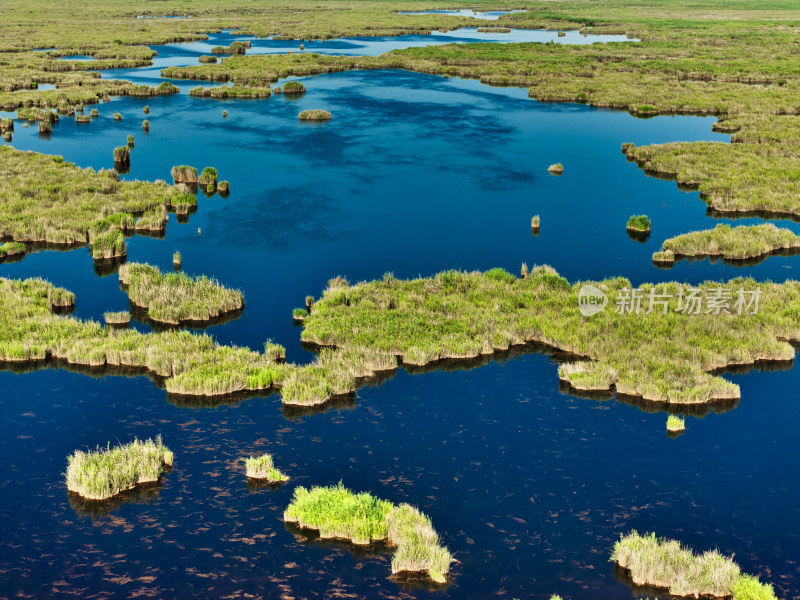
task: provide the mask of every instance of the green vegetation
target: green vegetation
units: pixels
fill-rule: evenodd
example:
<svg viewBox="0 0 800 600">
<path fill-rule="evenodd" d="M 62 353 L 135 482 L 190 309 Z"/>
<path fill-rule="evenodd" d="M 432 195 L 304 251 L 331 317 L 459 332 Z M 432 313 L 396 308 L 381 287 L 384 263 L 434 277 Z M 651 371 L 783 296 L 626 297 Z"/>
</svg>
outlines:
<svg viewBox="0 0 800 600">
<path fill-rule="evenodd" d="M 532 217 L 531 222 L 531 227 L 532 233 L 537 234 L 538 234 L 540 226 L 540 215 L 536 215 Z"/>
<path fill-rule="evenodd" d="M 227 118 L 228 114 L 227 110 L 223 110 L 222 114 L 223 118 Z"/>
<path fill-rule="evenodd" d="M 683 418 L 673 415 L 669 415 L 668 417 L 666 426 L 668 431 L 673 432 L 683 431 L 685 428 L 685 421 Z"/>
<path fill-rule="evenodd" d="M 198 60 L 200 63 L 207 64 L 213 64 L 217 63 L 217 57 L 215 56 L 203 55 L 205 56 L 200 56 Z"/>
<path fill-rule="evenodd" d="M 150 124 L 149 120 L 144 120 L 142 123 L 142 127 L 143 131 L 147 132 L 150 128 Z"/>
<path fill-rule="evenodd" d="M 635 585 L 648 585 L 667 589 L 671 595 L 684 596 L 701 596 L 732 597 L 736 600 L 744 600 L 751 597 L 766 600 L 776 599 L 771 585 L 759 583 L 755 577 L 741 574 L 740 569 L 734 561 L 714 550 L 698 555 L 683 547 L 678 541 L 655 537 L 654 533 L 643 536 L 634 531 L 615 542 L 612 560 L 629 571 Z"/>
<path fill-rule="evenodd" d="M 173 166 L 171 170 L 171 175 L 175 184 L 185 184 L 196 185 L 198 181 L 197 176 L 197 169 L 193 167 L 185 165 L 181 165 L 177 166 Z"/>
<path fill-rule="evenodd" d="M 651 222 L 649 218 L 645 215 L 635 215 L 630 217 L 627 223 L 627 228 L 629 231 L 642 232 L 649 232 L 651 229 Z"/>
<path fill-rule="evenodd" d="M 327 111 L 319 109 L 313 109 L 311 110 L 305 110 L 299 113 L 299 119 L 302 121 L 323 121 L 330 120 L 332 117 L 331 113 Z"/>
<path fill-rule="evenodd" d="M 0 258 L 24 255 L 27 251 L 25 244 L 18 242 L 7 242 L 0 245 Z"/>
<path fill-rule="evenodd" d="M 244 304 L 241 292 L 224 287 L 214 280 L 204 276 L 193 278 L 181 273 L 162 274 L 158 268 L 148 264 L 128 263 L 120 267 L 119 274 L 120 283 L 127 288 L 129 298 L 132 304 L 147 311 L 148 317 L 154 321 L 170 325 L 178 325 L 188 322 L 209 322 L 228 313 L 242 310 Z"/>
<path fill-rule="evenodd" d="M 99 110 L 95 108 L 92 108 L 90 112 L 91 117 L 95 118 L 98 117 L 99 117 Z"/>
<path fill-rule="evenodd" d="M 122 118 L 121 113 L 114 113 L 114 120 L 117 121 L 121 121 Z"/>
<path fill-rule="evenodd" d="M 213 167 L 205 167 L 200 175 L 198 180 L 198 184 L 204 187 L 210 186 L 214 187 L 216 186 L 218 174 L 216 169 Z"/>
<path fill-rule="evenodd" d="M 368 493 L 353 493 L 340 483 L 336 486 L 306 488 L 301 486 L 295 489 L 292 501 L 284 513 L 284 520 L 306 528 L 317 529 L 322 538 L 336 538 L 349 540 L 355 544 L 369 544 L 374 541 L 385 540 L 396 548 L 392 562 L 392 572 L 426 572 L 433 581 L 440 583 L 446 582 L 452 557 L 445 547 L 441 546 L 438 535 L 432 527 L 430 519 L 415 508 L 407 504 L 393 505 L 389 502 L 378 499 Z"/>
<path fill-rule="evenodd" d="M 75 117 L 76 123 L 80 123 L 87 124 L 91 122 L 91 119 L 89 115 L 79 114 Z"/>
<path fill-rule="evenodd" d="M 270 483 L 279 483 L 287 481 L 290 478 L 284 474 L 276 468 L 275 468 L 272 455 L 265 454 L 258 457 L 243 458 L 246 469 L 246 475 L 248 478 L 261 479 L 268 481 Z"/>
<path fill-rule="evenodd" d="M 131 314 L 127 311 L 121 311 L 117 312 L 108 312 L 104 313 L 104 320 L 107 325 L 114 326 L 129 326 L 131 319 Z"/>
<path fill-rule="evenodd" d="M 133 134 L 129 134 L 127 137 L 127 140 L 128 146 L 133 147 L 135 144 L 135 138 Z"/>
<path fill-rule="evenodd" d="M 206 97 L 218 99 L 239 98 L 249 98 L 254 99 L 270 97 L 271 92 L 269 87 L 248 87 L 235 85 L 233 86 L 222 86 L 210 88 L 197 87 L 190 90 L 190 95 L 198 97 Z"/>
<path fill-rule="evenodd" d="M 293 311 L 293 318 L 295 322 L 302 322 L 308 314 L 307 309 L 301 308 L 294 308 Z"/>
<path fill-rule="evenodd" d="M 123 234 L 119 229 L 111 228 L 97 235 L 92 239 L 91 246 L 92 256 L 94 260 L 107 260 L 125 257 L 127 253 L 127 249 Z"/>
<path fill-rule="evenodd" d="M 758 284 L 751 279 L 735 279 L 726 283 L 708 282 L 698 287 L 699 293 L 712 296 L 720 289 L 731 298 L 731 312 L 691 314 L 677 311 L 682 284 L 643 285 L 637 292 L 643 309 L 637 315 L 633 310 L 631 283 L 621 277 L 593 283 L 608 295 L 610 308 L 587 319 L 579 313 L 578 291 L 583 283 L 572 285 L 548 267 L 536 267 L 522 280 L 498 268 L 482 273 L 447 271 L 435 276 L 406 281 L 391 278 L 350 286 L 341 279 L 332 280 L 311 314 L 304 318 L 302 341 L 344 350 L 366 348 L 401 357 L 405 364 L 422 365 L 445 358 L 470 359 L 535 341 L 583 358 L 560 367 L 559 377 L 577 389 L 608 389 L 614 386 L 619 393 L 667 403 L 696 403 L 740 397 L 739 387 L 709 372 L 731 365 L 751 364 L 759 360 L 791 360 L 796 352 L 788 342 L 800 338 L 798 319 L 794 307 L 800 299 L 800 282 Z M 757 290 L 761 290 L 758 314 L 737 313 L 733 303 L 739 297 L 750 303 Z M 668 303 L 647 312 L 651 289 L 654 296 L 669 294 Z M 614 307 L 626 309 L 619 315 Z"/>
<path fill-rule="evenodd" d="M 560 163 L 556 163 L 551 165 L 548 167 L 548 172 L 551 174 L 555 175 L 559 175 L 563 174 L 563 169 L 564 171 L 563 165 Z"/>
<path fill-rule="evenodd" d="M 502 27 L 479 27 L 475 30 L 479 33 L 510 33 L 511 29 Z"/>
<path fill-rule="evenodd" d="M 85 452 L 77 450 L 68 460 L 66 480 L 68 490 L 88 499 L 103 500 L 110 498 L 139 484 L 158 481 L 165 466 L 171 466 L 173 462 L 173 453 L 163 444 L 160 436 L 143 441 L 135 440 L 128 444 Z"/>
<path fill-rule="evenodd" d="M 763 256 L 780 251 L 800 248 L 800 237 L 788 229 L 781 229 L 770 223 L 760 225 L 731 227 L 727 224 L 719 224 L 713 229 L 694 232 L 673 237 L 663 242 L 661 251 L 670 253 L 674 256 L 698 257 L 703 256 L 719 256 L 731 260 L 741 260 Z"/>
<path fill-rule="evenodd" d="M 175 269 L 179 269 L 181 268 L 182 260 L 181 252 L 177 251 L 173 253 L 173 265 Z"/>
<path fill-rule="evenodd" d="M 230 184 L 227 180 L 223 180 L 218 183 L 218 190 L 221 195 L 225 195 L 229 193 L 230 189 Z"/>
<path fill-rule="evenodd" d="M 285 94 L 301 94 L 306 92 L 306 88 L 302 82 L 292 80 L 284 83 L 282 92 Z"/>
<path fill-rule="evenodd" d="M 121 164 L 125 165 L 130 163 L 130 150 L 129 146 L 122 146 L 114 148 L 113 155 L 115 164 Z"/>
<path fill-rule="evenodd" d="M 145 105 L 143 109 L 143 111 L 145 114 L 149 114 L 150 110 L 149 106 L 147 105 Z"/>
</svg>

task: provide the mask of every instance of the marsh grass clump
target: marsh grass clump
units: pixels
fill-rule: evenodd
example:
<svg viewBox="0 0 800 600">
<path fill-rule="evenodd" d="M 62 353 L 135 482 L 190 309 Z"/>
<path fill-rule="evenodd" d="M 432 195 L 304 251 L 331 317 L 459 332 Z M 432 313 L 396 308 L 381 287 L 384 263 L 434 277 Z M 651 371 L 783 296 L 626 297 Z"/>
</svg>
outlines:
<svg viewBox="0 0 800 600">
<path fill-rule="evenodd" d="M 227 110 L 223 110 L 222 113 L 223 118 L 227 118 L 228 114 Z"/>
<path fill-rule="evenodd" d="M 634 215 L 629 218 L 626 227 L 628 231 L 641 232 L 649 232 L 651 229 L 651 222 L 647 215 Z"/>
<path fill-rule="evenodd" d="M 48 306 L 53 310 L 70 308 L 75 306 L 75 297 L 73 293 L 63 288 L 51 287 L 46 290 L 46 298 Z"/>
<path fill-rule="evenodd" d="M 756 577 L 745 574 L 740 577 L 738 582 L 732 588 L 732 592 L 734 600 L 777 600 L 774 590 L 773 585 L 760 582 Z"/>
<path fill-rule="evenodd" d="M 127 137 L 127 143 L 129 147 L 134 147 L 135 145 L 135 138 L 133 134 L 129 134 Z"/>
<path fill-rule="evenodd" d="M 150 109 L 149 105 L 145 105 L 143 108 L 143 110 L 144 114 L 148 114 L 150 113 Z"/>
<path fill-rule="evenodd" d="M 290 478 L 275 467 L 272 455 L 267 454 L 256 457 L 241 458 L 245 464 L 246 472 L 246 476 L 249 478 L 265 480 L 270 483 L 281 483 L 286 481 Z"/>
<path fill-rule="evenodd" d="M 197 181 L 198 184 L 206 189 L 210 186 L 212 189 L 208 191 L 213 191 L 213 188 L 216 186 L 218 174 L 216 168 L 212 167 L 205 167 L 199 177 Z"/>
<path fill-rule="evenodd" d="M 540 215 L 536 215 L 532 217 L 531 222 L 531 231 L 534 235 L 538 235 L 540 227 Z"/>
<path fill-rule="evenodd" d="M 180 270 L 181 269 L 182 259 L 181 252 L 177 251 L 173 253 L 173 265 L 176 270 Z"/>
<path fill-rule="evenodd" d="M 224 197 L 227 196 L 230 190 L 230 184 L 227 180 L 219 181 L 217 188 L 220 195 Z"/>
<path fill-rule="evenodd" d="M 68 465 L 65 477 L 68 490 L 88 499 L 97 500 L 105 500 L 140 484 L 157 481 L 165 467 L 173 465 L 173 453 L 162 443 L 161 436 L 141 441 L 137 439 L 128 444 L 85 452 L 78 450 L 68 458 Z"/>
<path fill-rule="evenodd" d="M 8 257 L 21 256 L 25 254 L 27 250 L 25 244 L 18 242 L 7 242 L 0 245 L 0 259 Z"/>
<path fill-rule="evenodd" d="M 3 133 L 3 139 L 7 142 L 11 142 L 13 138 L 12 132 L 11 131 L 7 131 Z"/>
<path fill-rule="evenodd" d="M 284 513 L 284 521 L 298 524 L 302 528 L 317 529 L 322 538 L 346 539 L 355 544 L 364 545 L 383 540 L 396 547 L 392 562 L 392 573 L 407 572 L 426 572 L 431 579 L 438 583 L 446 582 L 452 558 L 446 548 L 442 546 L 429 518 L 413 507 L 407 504 L 394 505 L 387 501 L 378 499 L 368 493 L 355 493 L 345 488 L 341 482 L 335 486 L 306 488 L 301 486 L 295 489 L 292 501 Z"/>
<path fill-rule="evenodd" d="M 91 117 L 95 118 L 99 117 L 99 110 L 95 108 L 93 108 L 92 110 L 91 108 L 90 115 Z"/>
<path fill-rule="evenodd" d="M 91 252 L 94 260 L 107 260 L 125 257 L 127 253 L 127 249 L 124 237 L 122 233 L 119 229 L 111 229 L 95 236 L 91 244 Z"/>
<path fill-rule="evenodd" d="M 324 110 L 318 109 L 313 109 L 311 110 L 305 110 L 299 113 L 299 119 L 302 121 L 322 121 L 331 120 L 332 116 L 330 112 Z M 285 84 L 284 87 L 285 90 Z"/>
<path fill-rule="evenodd" d="M 0 118 L 0 132 L 13 132 L 14 128 L 14 121 L 12 117 L 6 118 Z"/>
<path fill-rule="evenodd" d="M 171 170 L 171 175 L 175 184 L 181 184 L 196 185 L 198 181 L 197 169 L 193 167 L 185 165 L 179 165 L 177 166 L 173 166 Z"/>
<path fill-rule="evenodd" d="M 169 325 L 178 325 L 188 322 L 208 322 L 225 314 L 241 310 L 244 304 L 241 291 L 226 288 L 216 281 L 204 276 L 193 278 L 181 273 L 162 274 L 158 267 L 139 263 L 128 263 L 120 267 L 119 272 L 120 283 L 127 288 L 129 298 L 132 304 L 147 311 L 148 317 L 154 321 Z"/>
<path fill-rule="evenodd" d="M 45 121 L 43 120 L 38 122 L 38 129 L 39 133 L 48 133 L 52 132 L 52 125 L 50 121 Z"/>
<path fill-rule="evenodd" d="M 307 92 L 304 84 L 298 81 L 291 80 L 284 83 L 283 88 L 283 94 L 301 94 Z"/>
<path fill-rule="evenodd" d="M 475 30 L 479 33 L 510 33 L 511 29 L 504 27 L 479 27 Z"/>
<path fill-rule="evenodd" d="M 131 320 L 130 312 L 126 311 L 121 311 L 117 312 L 104 312 L 104 320 L 107 326 L 122 327 L 126 327 L 130 324 Z"/>
<path fill-rule="evenodd" d="M 764 256 L 780 251 L 800 248 L 800 237 L 788 228 L 779 228 L 771 223 L 752 226 L 742 226 L 732 227 L 727 224 L 719 224 L 713 229 L 687 233 L 665 240 L 662 245 L 662 251 L 671 253 L 676 256 L 700 257 L 705 256 L 718 256 L 730 260 L 742 260 Z"/>
<path fill-rule="evenodd" d="M 696 554 L 689 549 L 682 547 L 678 541 L 655 537 L 655 533 L 643 536 L 634 531 L 627 535 L 623 535 L 615 544 L 611 560 L 629 571 L 634 584 L 651 586 L 667 589 L 672 596 L 701 596 L 732 597 L 736 600 L 743 600 L 751 590 L 757 594 L 756 598 L 774 598 L 772 587 L 761 583 L 754 577 L 741 574 L 739 566 L 730 558 L 722 555 L 716 550 L 707 551 L 702 554 Z"/>
<path fill-rule="evenodd" d="M 148 132 L 150 128 L 150 124 L 149 120 L 144 120 L 142 123 L 142 127 L 143 131 Z"/>
<path fill-rule="evenodd" d="M 113 152 L 113 156 L 115 165 L 120 164 L 124 165 L 130 163 L 130 150 L 129 146 L 121 146 L 115 148 Z"/>
<path fill-rule="evenodd" d="M 658 251 L 653 254 L 652 259 L 655 264 L 665 265 L 671 265 L 675 263 L 676 257 L 672 251 L 668 250 L 666 251 Z"/>
<path fill-rule="evenodd" d="M 685 430 L 685 420 L 679 416 L 673 415 L 669 415 L 667 421 L 666 427 L 668 432 L 677 432 Z"/>
<path fill-rule="evenodd" d="M 122 117 L 121 113 L 114 113 L 114 120 L 117 121 L 121 121 Z"/>
<path fill-rule="evenodd" d="M 201 63 L 206 64 L 213 64 L 217 63 L 217 57 L 215 56 L 204 55 L 199 57 L 198 61 Z"/>
<path fill-rule="evenodd" d="M 556 163 L 551 165 L 548 167 L 548 172 L 553 175 L 562 175 L 563 173 L 564 168 L 562 164 L 560 163 Z"/>
<path fill-rule="evenodd" d="M 292 313 L 293 319 L 295 323 L 301 323 L 309 314 L 307 309 L 303 308 L 295 308 Z"/>
</svg>

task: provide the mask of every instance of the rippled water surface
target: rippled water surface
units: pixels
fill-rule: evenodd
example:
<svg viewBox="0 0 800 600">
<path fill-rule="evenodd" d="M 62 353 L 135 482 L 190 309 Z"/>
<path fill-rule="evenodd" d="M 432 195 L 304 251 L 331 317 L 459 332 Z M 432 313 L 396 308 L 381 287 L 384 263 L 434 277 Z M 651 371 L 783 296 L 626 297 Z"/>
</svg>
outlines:
<svg viewBox="0 0 800 600">
<path fill-rule="evenodd" d="M 634 528 L 680 539 L 699 550 L 717 547 L 777 586 L 783 598 L 798 598 L 800 507 L 798 369 L 726 375 L 743 387 L 740 403 L 688 418 L 685 435 L 668 438 L 663 411 L 618 401 L 578 399 L 559 391 L 555 363 L 544 354 L 509 356 L 470 370 L 406 373 L 359 391 L 354 400 L 308 413 L 282 408 L 278 396 L 188 405 L 171 398 L 146 377 L 91 376 L 67 371 L 0 372 L 2 423 L 0 597 L 355 597 L 542 598 L 558 592 L 566 598 L 632 598 L 631 589 L 607 559 L 617 535 Z M 397 71 L 369 71 L 306 78 L 306 95 L 249 101 L 196 99 L 186 93 L 198 83 L 178 82 L 181 94 L 156 98 L 118 98 L 98 106 L 100 117 L 86 126 L 62 117 L 47 140 L 18 124 L 12 146 L 55 154 L 84 167 L 112 167 L 112 149 L 134 133 L 130 179 L 168 179 L 172 164 L 213 165 L 232 186 L 229 198 L 199 196 L 199 210 L 184 224 L 171 217 L 165 240 L 133 236 L 128 242 L 128 260 L 152 262 L 167 270 L 177 249 L 189 274 L 205 273 L 244 291 L 247 305 L 240 319 L 208 330 L 220 341 L 259 348 L 268 337 L 286 346 L 289 361 L 308 361 L 290 312 L 338 273 L 358 282 L 391 271 L 400 277 L 425 276 L 446 268 L 485 269 L 499 265 L 517 273 L 521 262 L 550 264 L 571 280 L 626 275 L 635 283 L 675 279 L 692 282 L 743 275 L 784 280 L 800 267 L 799 257 L 771 257 L 755 267 L 683 261 L 667 272 L 653 267 L 650 256 L 668 236 L 716 225 L 697 193 L 681 192 L 674 183 L 647 177 L 620 153 L 620 144 L 729 139 L 710 130 L 714 119 L 687 117 L 632 118 L 629 114 L 576 105 L 536 103 L 522 90 Z M 280 518 L 295 486 L 338 482 L 391 500 L 412 502 L 428 513 L 456 558 L 449 587 L 436 590 L 390 578 L 390 552 L 315 540 L 285 526 Z M 176 454 L 175 466 L 162 482 L 98 508 L 68 495 L 62 482 L 67 456 L 73 450 L 160 433 Z M 38 252 L 17 263 L 0 263 L 0 277 L 41 276 L 76 292 L 78 317 L 101 319 L 103 312 L 129 307 L 114 273 L 99 277 L 85 248 L 69 252 Z M 238 458 L 267 450 L 293 479 L 278 489 L 248 486 Z M 212 41 L 160 47 L 156 67 L 102 75 L 156 83 L 160 67 L 193 63 Z M 628 238 L 624 222 L 634 213 L 647 213 L 655 225 L 644 244 Z M 296 114 L 310 107 L 332 111 L 331 123 L 300 124 Z M 352 43 L 354 55 L 380 41 L 320 42 L 321 47 Z M 554 178 L 545 169 L 562 161 L 565 175 Z M 142 133 L 143 106 L 149 105 L 150 133 Z M 541 232 L 531 236 L 532 215 L 541 214 Z"/>
</svg>

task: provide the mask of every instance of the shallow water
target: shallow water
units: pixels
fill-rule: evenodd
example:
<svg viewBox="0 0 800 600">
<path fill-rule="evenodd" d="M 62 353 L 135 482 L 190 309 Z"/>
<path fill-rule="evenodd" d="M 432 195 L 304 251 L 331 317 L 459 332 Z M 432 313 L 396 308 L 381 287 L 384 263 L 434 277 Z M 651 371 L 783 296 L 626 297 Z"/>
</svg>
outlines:
<svg viewBox="0 0 800 600">
<path fill-rule="evenodd" d="M 399 374 L 379 387 L 361 389 L 353 403 L 308 415 L 282 409 L 277 395 L 204 408 L 177 403 L 146 378 L 90 377 L 64 371 L 0 372 L 4 420 L 1 516 L 6 528 L 0 559 L 2 597 L 11 594 L 184 597 L 238 595 L 316 597 L 342 593 L 387 597 L 520 598 L 560 593 L 567 598 L 631 598 L 630 588 L 616 578 L 608 556 L 615 537 L 630 529 L 653 530 L 698 548 L 734 553 L 745 571 L 763 574 L 787 597 L 796 597 L 800 581 L 797 553 L 800 518 L 796 392 L 800 370 L 728 376 L 742 386 L 742 402 L 723 413 L 688 419 L 686 433 L 672 440 L 665 435 L 665 415 L 618 402 L 577 399 L 559 392 L 555 364 L 546 356 L 531 354 L 467 371 Z M 619 152 L 622 142 L 643 144 L 682 140 L 729 140 L 711 131 L 712 118 L 664 117 L 642 120 L 623 113 L 577 105 L 536 103 L 522 90 L 399 71 L 369 71 L 307 77 L 304 97 L 221 101 L 188 97 L 185 81 L 178 96 L 116 99 L 98 106 L 100 118 L 85 126 L 63 117 L 46 140 L 32 128 L 16 127 L 12 146 L 61 155 L 81 166 L 112 167 L 112 151 L 131 132 L 137 137 L 128 178 L 168 179 L 172 164 L 212 165 L 232 184 L 229 198 L 199 196 L 199 210 L 183 225 L 171 216 L 165 240 L 135 237 L 128 241 L 128 258 L 170 268 L 172 251 L 180 250 L 186 272 L 208 274 L 244 291 L 246 306 L 241 319 L 209 329 L 218 340 L 259 348 L 267 337 L 286 345 L 289 361 L 307 361 L 290 311 L 337 273 L 353 281 L 378 278 L 387 270 L 405 278 L 449 268 L 484 269 L 500 265 L 516 273 L 521 262 L 551 264 L 570 280 L 625 275 L 637 283 L 676 279 L 693 283 L 745 274 L 782 281 L 800 267 L 800 257 L 772 257 L 753 267 L 680 262 L 670 272 L 654 268 L 650 257 L 665 237 L 714 225 L 697 193 L 681 192 L 674 183 L 647 177 Z M 438 593 L 388 580 L 389 554 L 352 551 L 341 544 L 302 543 L 279 519 L 294 486 L 336 482 L 393 500 L 412 502 L 427 512 L 457 558 L 450 587 Z M 66 494 L 61 477 L 71 450 L 159 433 L 176 453 L 176 465 L 163 484 L 92 518 Z M 77 292 L 77 316 L 96 318 L 129 305 L 114 276 L 97 277 L 86 249 L 67 252 L 38 252 L 17 263 L 0 263 L 0 277 L 41 276 Z M 278 490 L 248 488 L 236 458 L 267 450 L 293 480 Z M 655 223 L 646 244 L 628 239 L 624 223 L 634 213 L 647 213 Z M 194 64 L 198 50 L 189 44 L 159 49 L 159 60 Z M 329 124 L 302 124 L 296 115 L 305 108 L 326 108 L 335 115 Z M 145 80 L 158 76 L 144 69 L 103 75 Z M 545 168 L 556 161 L 566 165 L 563 177 L 550 176 Z M 529 222 L 534 213 L 542 217 L 540 236 L 531 236 Z M 150 105 L 150 133 L 141 132 L 144 105 Z"/>
</svg>

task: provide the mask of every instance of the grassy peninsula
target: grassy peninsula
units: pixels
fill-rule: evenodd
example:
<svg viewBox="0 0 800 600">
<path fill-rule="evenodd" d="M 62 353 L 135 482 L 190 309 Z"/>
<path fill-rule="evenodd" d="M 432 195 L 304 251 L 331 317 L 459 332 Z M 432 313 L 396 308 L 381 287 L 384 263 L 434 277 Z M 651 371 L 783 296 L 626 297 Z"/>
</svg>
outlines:
<svg viewBox="0 0 800 600">
<path fill-rule="evenodd" d="M 688 233 L 665 240 L 662 245 L 662 252 L 670 253 L 675 257 L 689 257 L 718 256 L 731 261 L 739 261 L 766 256 L 775 253 L 800 249 L 800 237 L 790 230 L 770 224 L 732 227 L 726 224 L 719 224 L 713 229 Z"/>
</svg>

